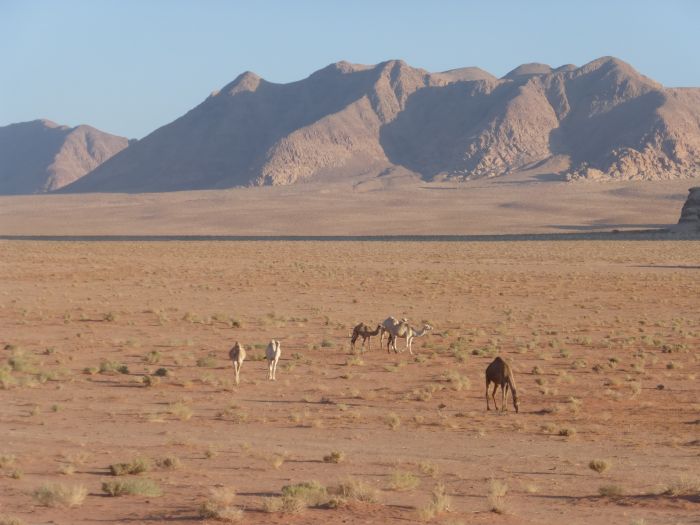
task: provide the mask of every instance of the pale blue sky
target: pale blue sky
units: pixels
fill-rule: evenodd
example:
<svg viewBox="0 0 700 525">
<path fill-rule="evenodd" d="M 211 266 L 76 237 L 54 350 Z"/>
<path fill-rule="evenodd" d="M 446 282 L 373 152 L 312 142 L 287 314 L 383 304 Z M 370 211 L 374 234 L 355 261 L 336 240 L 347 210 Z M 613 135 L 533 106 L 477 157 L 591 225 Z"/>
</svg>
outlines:
<svg viewBox="0 0 700 525">
<path fill-rule="evenodd" d="M 111 133 L 139 138 L 178 117 L 245 70 L 252 70 L 271 81 L 286 82 L 301 79 L 330 63 L 342 60 L 371 64 L 398 57 L 412 65 L 434 71 L 476 65 L 500 77 L 523 62 L 543 62 L 555 66 L 570 63 L 580 65 L 600 56 L 614 55 L 632 64 L 637 70 L 668 86 L 700 86 L 700 0 L 523 1 L 442 1 L 354 0 L 279 1 L 87 0 L 0 0 L 0 126 L 44 117 L 70 126 L 86 123 Z"/>
</svg>

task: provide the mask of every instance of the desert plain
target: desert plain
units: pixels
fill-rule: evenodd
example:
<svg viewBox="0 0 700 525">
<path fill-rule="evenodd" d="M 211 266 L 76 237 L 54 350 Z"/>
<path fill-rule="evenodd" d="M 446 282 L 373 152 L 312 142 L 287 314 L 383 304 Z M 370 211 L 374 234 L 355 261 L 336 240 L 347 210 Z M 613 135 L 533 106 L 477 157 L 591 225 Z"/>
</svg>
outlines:
<svg viewBox="0 0 700 525">
<path fill-rule="evenodd" d="M 180 523 L 517 523 L 697 523 L 700 512 L 700 411 L 698 298 L 700 294 L 700 246 L 690 241 L 456 242 L 42 242 L 0 240 L 0 398 L 0 515 L 3 523 L 58 524 L 175 522 Z M 434 330 L 414 341 L 414 352 L 387 353 L 373 337 L 371 350 L 350 349 L 349 334 L 358 321 L 374 326 L 389 315 L 407 318 L 418 327 L 428 322 Z M 520 413 L 485 411 L 484 369 L 497 354 L 512 363 L 520 401 Z M 281 341 L 282 355 L 275 381 L 268 381 L 264 351 L 271 337 Z M 236 340 L 248 350 L 239 385 L 235 385 L 228 351 Z M 142 494 L 111 496 L 124 480 Z M 308 481 L 307 489 L 289 488 Z"/>
</svg>

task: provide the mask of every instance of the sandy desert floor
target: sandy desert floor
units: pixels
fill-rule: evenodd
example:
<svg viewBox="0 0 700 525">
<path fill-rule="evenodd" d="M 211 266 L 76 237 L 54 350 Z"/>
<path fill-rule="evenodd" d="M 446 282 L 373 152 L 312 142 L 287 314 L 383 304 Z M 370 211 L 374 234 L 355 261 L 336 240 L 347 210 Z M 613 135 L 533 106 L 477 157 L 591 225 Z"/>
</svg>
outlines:
<svg viewBox="0 0 700 525">
<path fill-rule="evenodd" d="M 610 183 L 540 181 L 542 175 L 525 173 L 491 180 L 479 180 L 460 184 L 419 182 L 409 177 L 381 178 L 368 181 L 314 184 L 152 194 L 104 194 L 0 196 L 0 235 L 348 235 L 450 235 L 548 233 L 563 233 L 658 228 L 676 224 L 690 187 L 696 185 L 692 180 Z"/>
<path fill-rule="evenodd" d="M 89 243 L 0 241 L 0 512 L 2 524 L 183 523 L 218 522 L 202 510 L 244 523 L 494 523 L 655 524 L 700 522 L 700 382 L 698 299 L 700 295 L 700 246 L 695 242 L 498 242 L 476 243 L 282 242 L 199 242 Z M 376 340 L 364 355 L 351 353 L 348 336 L 355 322 L 377 323 L 390 314 L 434 326 L 432 333 L 416 340 L 413 355 L 380 351 Z M 520 397 L 520 414 L 485 412 L 483 369 L 498 353 L 513 363 Z M 266 381 L 265 345 L 273 336 L 282 342 L 282 356 L 276 382 Z M 236 339 L 249 349 L 237 387 L 227 352 Z M 102 484 L 124 480 L 150 495 L 108 496 Z M 145 473 L 112 476 L 110 464 L 138 464 Z M 314 480 L 319 485 L 303 494 L 282 487 Z M 596 459 L 601 473 L 589 468 Z"/>
</svg>

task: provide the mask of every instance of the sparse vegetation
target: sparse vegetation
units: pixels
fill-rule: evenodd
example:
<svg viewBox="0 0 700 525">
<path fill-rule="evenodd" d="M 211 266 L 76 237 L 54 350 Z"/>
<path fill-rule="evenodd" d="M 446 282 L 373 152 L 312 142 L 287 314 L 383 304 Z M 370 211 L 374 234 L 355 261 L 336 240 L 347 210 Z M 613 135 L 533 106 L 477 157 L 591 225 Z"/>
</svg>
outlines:
<svg viewBox="0 0 700 525">
<path fill-rule="evenodd" d="M 36 489 L 33 493 L 34 499 L 41 505 L 51 507 L 76 507 L 81 505 L 87 495 L 87 488 L 82 485 L 68 485 L 57 483 L 47 483 Z"/>
<path fill-rule="evenodd" d="M 105 481 L 102 484 L 102 491 L 111 496 L 116 496 L 133 495 L 155 497 L 161 496 L 162 492 L 159 486 L 152 480 L 145 478 L 136 477 L 134 478 L 128 478 Z"/>
</svg>

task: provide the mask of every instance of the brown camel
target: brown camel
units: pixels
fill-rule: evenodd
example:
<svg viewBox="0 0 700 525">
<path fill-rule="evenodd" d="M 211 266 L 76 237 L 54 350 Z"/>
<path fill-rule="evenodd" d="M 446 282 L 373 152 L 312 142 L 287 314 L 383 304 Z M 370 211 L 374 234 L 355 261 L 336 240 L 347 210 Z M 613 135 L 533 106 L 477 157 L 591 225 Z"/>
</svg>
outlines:
<svg viewBox="0 0 700 525">
<path fill-rule="evenodd" d="M 362 337 L 362 352 L 364 349 L 365 341 L 368 341 L 368 350 L 371 350 L 371 337 L 379 334 L 382 328 L 382 324 L 378 324 L 375 330 L 371 330 L 368 326 L 363 323 L 361 323 L 354 327 L 351 339 L 351 347 L 354 351 L 356 341 L 360 337 Z"/>
<path fill-rule="evenodd" d="M 502 402 L 501 411 L 507 410 L 507 398 L 509 388 L 512 392 L 513 403 L 516 413 L 518 413 L 519 405 L 513 373 L 509 365 L 501 357 L 496 357 L 492 363 L 487 368 L 485 374 L 487 410 L 490 410 L 489 401 L 489 393 L 488 391 L 490 383 L 494 383 L 492 394 L 495 410 L 498 410 L 495 395 L 496 390 L 500 385 L 502 396 Z"/>
</svg>

